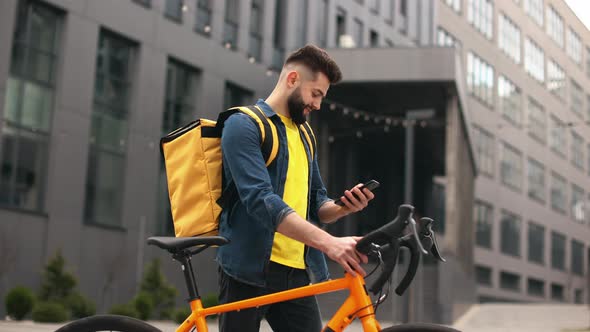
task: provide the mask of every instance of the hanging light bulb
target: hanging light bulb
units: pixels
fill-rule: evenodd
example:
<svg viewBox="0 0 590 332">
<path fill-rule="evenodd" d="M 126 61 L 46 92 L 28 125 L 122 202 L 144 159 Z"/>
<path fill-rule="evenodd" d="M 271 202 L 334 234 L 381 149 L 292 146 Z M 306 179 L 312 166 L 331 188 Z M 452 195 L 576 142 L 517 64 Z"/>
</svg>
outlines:
<svg viewBox="0 0 590 332">
<path fill-rule="evenodd" d="M 334 111 L 336 108 L 336 104 L 330 104 L 329 107 L 330 110 Z"/>
<path fill-rule="evenodd" d="M 349 111 L 348 108 L 344 107 L 343 109 L 343 113 L 344 115 L 348 115 Z"/>
<path fill-rule="evenodd" d="M 420 122 L 420 126 L 423 128 L 426 127 L 427 123 L 425 120 L 423 120 Z"/>
<path fill-rule="evenodd" d="M 256 61 L 255 57 L 251 56 L 248 58 L 249 63 L 253 64 L 253 63 L 257 62 Z"/>
<path fill-rule="evenodd" d="M 205 33 L 210 33 L 211 29 L 211 26 L 207 25 L 205 25 L 203 29 Z"/>
<path fill-rule="evenodd" d="M 230 42 L 226 42 L 224 46 L 225 46 L 226 49 L 230 49 L 232 45 Z"/>
<path fill-rule="evenodd" d="M 362 131 L 357 131 L 356 133 L 356 137 L 358 138 L 362 138 L 363 136 L 363 135 Z"/>
<path fill-rule="evenodd" d="M 355 112 L 353 116 L 356 120 L 357 119 L 360 117 L 360 113 L 359 112 Z"/>
<path fill-rule="evenodd" d="M 328 142 L 331 143 L 333 143 L 335 139 L 334 136 L 329 136 L 328 138 Z"/>
<path fill-rule="evenodd" d="M 366 121 L 369 121 L 370 119 L 370 117 L 367 113 L 364 117 L 365 122 Z"/>
<path fill-rule="evenodd" d="M 385 126 L 384 128 L 384 132 L 387 133 L 390 131 L 390 127 L 389 126 Z"/>
<path fill-rule="evenodd" d="M 267 74 L 265 75 L 270 77 L 271 76 L 273 72 L 272 69 L 268 68 L 270 69 L 267 69 L 266 73 Z"/>
<path fill-rule="evenodd" d="M 187 12 L 188 10 L 188 5 L 184 2 L 186 1 L 182 1 L 182 10 L 183 12 Z"/>
<path fill-rule="evenodd" d="M 392 122 L 391 118 L 386 118 L 385 120 L 386 124 L 390 125 Z"/>
</svg>

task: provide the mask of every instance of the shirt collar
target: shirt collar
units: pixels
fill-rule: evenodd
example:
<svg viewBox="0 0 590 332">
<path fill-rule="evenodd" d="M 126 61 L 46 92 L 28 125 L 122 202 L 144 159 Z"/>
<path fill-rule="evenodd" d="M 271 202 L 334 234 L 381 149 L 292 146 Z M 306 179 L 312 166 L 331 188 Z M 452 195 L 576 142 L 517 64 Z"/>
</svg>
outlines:
<svg viewBox="0 0 590 332">
<path fill-rule="evenodd" d="M 260 107 L 260 108 L 266 116 L 270 118 L 271 117 L 277 114 L 277 113 L 273 111 L 271 107 L 262 99 L 258 99 L 258 100 L 256 103 L 256 105 Z"/>
</svg>

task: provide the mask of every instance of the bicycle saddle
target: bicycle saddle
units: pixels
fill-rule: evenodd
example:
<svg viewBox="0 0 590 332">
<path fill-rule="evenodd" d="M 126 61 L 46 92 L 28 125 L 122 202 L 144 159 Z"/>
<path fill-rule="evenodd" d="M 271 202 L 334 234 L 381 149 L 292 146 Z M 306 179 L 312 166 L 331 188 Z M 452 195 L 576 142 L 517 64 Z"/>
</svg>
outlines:
<svg viewBox="0 0 590 332">
<path fill-rule="evenodd" d="M 214 245 L 219 246 L 229 243 L 229 240 L 223 237 L 219 236 L 206 236 L 202 237 L 179 237 L 181 238 L 173 237 L 151 237 L 147 239 L 147 245 L 155 245 L 172 253 L 175 253 L 184 249 L 195 246 L 199 246 L 203 245 L 210 246 Z"/>
</svg>

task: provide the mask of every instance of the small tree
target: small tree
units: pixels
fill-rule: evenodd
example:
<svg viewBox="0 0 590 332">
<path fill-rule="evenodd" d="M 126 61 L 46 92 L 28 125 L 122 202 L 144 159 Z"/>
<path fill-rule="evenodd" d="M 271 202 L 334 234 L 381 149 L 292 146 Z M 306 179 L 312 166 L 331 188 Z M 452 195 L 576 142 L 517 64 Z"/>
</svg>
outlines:
<svg viewBox="0 0 590 332">
<path fill-rule="evenodd" d="M 41 289 L 39 295 L 39 299 L 43 301 L 55 301 L 59 303 L 65 304 L 64 302 L 72 293 L 77 283 L 74 275 L 64 270 L 65 264 L 65 260 L 59 249 L 55 257 L 51 259 L 45 267 L 42 278 Z"/>
<path fill-rule="evenodd" d="M 160 268 L 160 263 L 159 259 L 155 259 L 146 267 L 140 289 L 141 292 L 147 294 L 151 299 L 151 301 L 154 306 L 154 311 L 159 314 L 159 318 L 170 318 L 168 317 L 162 317 L 162 314 L 169 313 L 173 310 L 177 291 L 172 285 L 167 282 Z"/>
</svg>

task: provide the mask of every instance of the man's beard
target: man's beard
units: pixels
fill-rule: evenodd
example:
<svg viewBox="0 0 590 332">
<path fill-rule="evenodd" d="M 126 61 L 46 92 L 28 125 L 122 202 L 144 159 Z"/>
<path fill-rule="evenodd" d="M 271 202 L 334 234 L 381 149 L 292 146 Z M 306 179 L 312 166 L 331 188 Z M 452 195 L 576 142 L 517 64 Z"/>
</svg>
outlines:
<svg viewBox="0 0 590 332">
<path fill-rule="evenodd" d="M 287 103 L 289 114 L 292 120 L 295 124 L 300 125 L 306 122 L 306 118 L 304 114 L 304 110 L 309 106 L 304 103 L 300 90 L 300 86 L 293 91 L 293 93 L 287 98 Z"/>
</svg>

